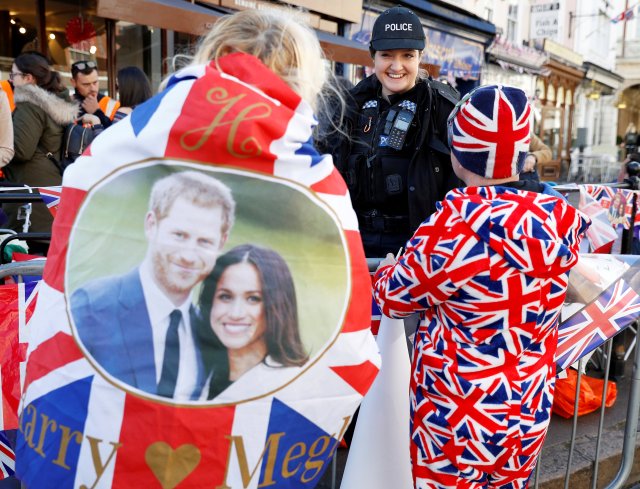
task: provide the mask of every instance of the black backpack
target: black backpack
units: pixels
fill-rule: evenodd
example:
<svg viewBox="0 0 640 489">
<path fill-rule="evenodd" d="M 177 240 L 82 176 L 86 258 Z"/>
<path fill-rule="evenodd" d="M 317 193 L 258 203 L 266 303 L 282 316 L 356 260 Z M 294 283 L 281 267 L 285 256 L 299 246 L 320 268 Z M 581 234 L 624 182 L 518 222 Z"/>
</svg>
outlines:
<svg viewBox="0 0 640 489">
<path fill-rule="evenodd" d="M 60 161 L 59 160 L 61 173 L 81 155 L 93 140 L 95 136 L 94 131 L 92 127 L 85 127 L 80 124 L 72 123 L 65 128 L 61 150 Z"/>
</svg>

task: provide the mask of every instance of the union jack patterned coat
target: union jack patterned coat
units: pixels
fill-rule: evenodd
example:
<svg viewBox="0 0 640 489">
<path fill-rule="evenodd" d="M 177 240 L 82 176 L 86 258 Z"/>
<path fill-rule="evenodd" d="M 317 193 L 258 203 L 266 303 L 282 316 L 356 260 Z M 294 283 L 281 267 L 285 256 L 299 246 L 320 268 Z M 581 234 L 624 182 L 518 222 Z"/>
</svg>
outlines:
<svg viewBox="0 0 640 489">
<path fill-rule="evenodd" d="M 449 192 L 437 211 L 419 227 L 396 265 L 381 268 L 375 276 L 374 295 L 384 314 L 398 319 L 420 311 L 421 319 L 415 338 L 411 386 L 411 450 L 416 487 L 477 487 L 460 483 L 466 477 L 502 484 L 518 479 L 526 481 L 546 433 L 553 398 L 558 317 L 566 292 L 569 269 L 577 263 L 580 238 L 588 225 L 588 219 L 558 196 L 498 186 L 456 189 Z"/>
</svg>

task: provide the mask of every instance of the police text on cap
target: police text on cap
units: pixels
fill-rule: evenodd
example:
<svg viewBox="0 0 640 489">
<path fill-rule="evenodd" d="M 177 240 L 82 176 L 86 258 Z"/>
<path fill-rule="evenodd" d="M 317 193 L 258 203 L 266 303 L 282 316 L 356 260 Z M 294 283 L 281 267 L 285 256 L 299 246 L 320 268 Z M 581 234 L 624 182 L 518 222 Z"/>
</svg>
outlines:
<svg viewBox="0 0 640 489">
<path fill-rule="evenodd" d="M 412 31 L 412 27 L 413 27 L 411 23 L 403 23 L 399 24 L 386 24 L 385 27 L 385 31 L 391 30 L 392 31 Z"/>
</svg>

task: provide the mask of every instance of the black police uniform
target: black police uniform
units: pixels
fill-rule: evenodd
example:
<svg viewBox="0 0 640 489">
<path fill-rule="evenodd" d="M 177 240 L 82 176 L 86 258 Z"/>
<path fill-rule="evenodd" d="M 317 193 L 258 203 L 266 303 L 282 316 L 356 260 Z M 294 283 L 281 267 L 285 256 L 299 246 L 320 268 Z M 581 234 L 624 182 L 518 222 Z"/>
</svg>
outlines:
<svg viewBox="0 0 640 489">
<path fill-rule="evenodd" d="M 460 185 L 452 169 L 447 141 L 446 120 L 460 96 L 451 86 L 429 79 L 419 80 L 415 87 L 407 92 L 390 96 L 388 102 L 381 94 L 382 86 L 375 76 L 371 75 L 351 90 L 347 102 L 347 113 L 342 127 L 349 137 L 343 137 L 333 148 L 334 163 L 346 180 L 358 219 L 366 257 L 383 257 L 390 252 L 395 254 L 406 243 L 420 223 L 436 210 L 435 204 L 451 189 Z"/>
</svg>

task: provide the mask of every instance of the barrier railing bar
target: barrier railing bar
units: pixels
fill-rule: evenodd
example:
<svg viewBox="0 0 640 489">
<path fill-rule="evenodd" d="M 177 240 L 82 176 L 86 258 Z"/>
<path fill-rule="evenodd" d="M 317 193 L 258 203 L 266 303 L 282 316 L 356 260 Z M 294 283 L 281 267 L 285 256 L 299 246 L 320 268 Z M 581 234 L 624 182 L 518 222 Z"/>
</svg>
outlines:
<svg viewBox="0 0 640 489">
<path fill-rule="evenodd" d="M 42 202 L 42 196 L 38 194 L 30 193 L 5 193 L 7 194 L 0 193 L 0 202 L 5 203 L 35 203 Z"/>
<path fill-rule="evenodd" d="M 536 461 L 535 476 L 535 480 L 534 489 L 538 489 L 539 485 L 539 477 L 541 468 L 542 454 L 542 450 L 541 450 L 538 456 L 537 463 Z"/>
<path fill-rule="evenodd" d="M 574 452 L 577 429 L 578 410 L 579 402 L 580 385 L 582 374 L 584 358 L 579 358 L 578 364 L 577 385 L 574 402 L 574 410 L 572 422 L 571 438 L 570 443 L 569 454 L 565 476 L 564 489 L 568 489 L 570 477 L 570 470 L 573 458 L 573 452 Z"/>
<path fill-rule="evenodd" d="M 43 271 L 45 262 L 45 258 L 37 259 L 21 262 L 16 262 L 0 265 L 0 279 L 14 275 L 41 275 Z"/>
<path fill-rule="evenodd" d="M 626 481 L 630 474 L 632 469 L 635 452 L 636 436 L 638 425 L 638 417 L 640 414 L 640 348 L 636 347 L 634 360 L 633 371 L 628 404 L 627 415 L 627 419 L 624 436 L 621 463 L 618 472 L 613 480 L 605 489 L 620 489 Z M 640 328 L 636 322 L 636 345 L 640 345 Z"/>
<path fill-rule="evenodd" d="M 604 418 L 606 406 L 606 396 L 609 380 L 609 375 L 611 362 L 608 360 L 605 365 L 604 381 L 601 404 L 600 407 L 599 422 L 596 443 L 596 447 L 594 459 L 594 463 L 591 488 L 596 489 L 597 483 L 599 464 L 599 458 L 601 442 L 601 437 L 604 427 Z M 613 342 L 611 340 L 607 342 L 606 353 L 607 360 L 611 358 Z M 577 388 L 579 390 L 579 383 Z"/>
<path fill-rule="evenodd" d="M 51 233 L 24 232 L 22 233 L 16 233 L 9 236 L 4 239 L 0 244 L 0 264 L 3 264 L 4 252 L 7 246 L 11 241 L 20 240 L 51 240 Z"/>
<path fill-rule="evenodd" d="M 331 469 L 332 467 L 331 488 L 331 489 L 335 489 L 336 487 L 337 471 L 337 455 L 338 453 L 337 448 L 334 452 Z"/>
</svg>

